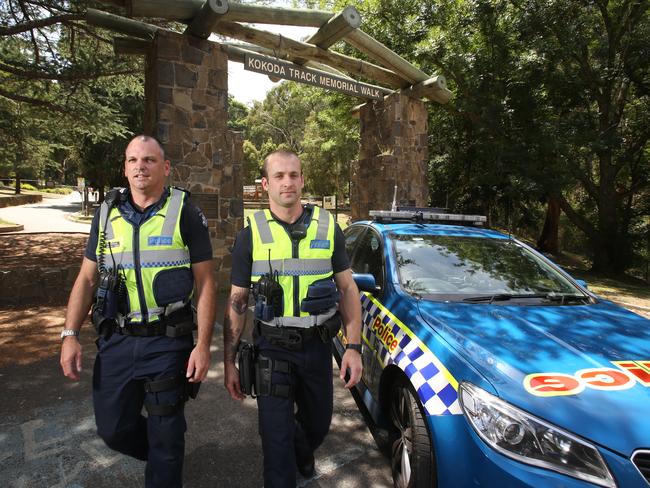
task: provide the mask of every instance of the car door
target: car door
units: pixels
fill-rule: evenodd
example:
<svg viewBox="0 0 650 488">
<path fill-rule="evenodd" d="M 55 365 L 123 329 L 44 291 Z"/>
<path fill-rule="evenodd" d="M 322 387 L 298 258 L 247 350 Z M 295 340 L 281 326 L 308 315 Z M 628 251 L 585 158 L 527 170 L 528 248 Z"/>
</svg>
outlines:
<svg viewBox="0 0 650 488">
<path fill-rule="evenodd" d="M 384 291 L 385 277 L 385 268 L 382 238 L 374 229 L 368 227 L 365 233 L 359 235 L 351 262 L 351 267 L 354 273 L 370 274 L 374 276 L 378 291 L 372 295 L 377 299 L 381 299 Z M 362 332 L 367 342 L 364 345 L 362 354 L 364 367 L 363 379 L 373 395 L 377 399 L 379 380 L 383 369 L 376 352 L 380 350 L 380 340 L 374 332 L 372 326 L 376 313 L 371 311 L 377 307 L 366 306 L 370 303 L 368 297 L 362 296 Z"/>
</svg>

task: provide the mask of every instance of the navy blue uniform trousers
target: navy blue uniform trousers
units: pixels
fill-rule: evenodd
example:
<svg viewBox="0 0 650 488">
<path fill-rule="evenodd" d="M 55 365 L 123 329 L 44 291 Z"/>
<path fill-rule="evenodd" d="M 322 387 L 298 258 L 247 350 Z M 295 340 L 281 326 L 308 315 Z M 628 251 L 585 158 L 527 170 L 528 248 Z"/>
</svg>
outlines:
<svg viewBox="0 0 650 488">
<path fill-rule="evenodd" d="M 314 337 L 304 343 L 301 351 L 290 351 L 285 348 L 271 344 L 263 336 L 256 339 L 260 354 L 266 357 L 287 361 L 291 364 L 290 373 L 272 372 L 272 384 L 291 385 L 293 395 L 289 398 L 274 396 L 258 397 L 259 432 L 261 436 L 264 459 L 264 488 L 296 488 L 296 466 L 309 464 L 313 458 L 313 452 L 323 441 L 330 427 L 333 405 L 332 362 L 331 342 L 323 343 L 318 337 Z"/>
<path fill-rule="evenodd" d="M 113 334 L 108 341 L 99 338 L 93 378 L 93 401 L 98 434 L 111 449 L 147 462 L 145 473 L 145 484 L 146 488 L 181 487 L 186 423 L 182 406 L 173 414 L 163 416 L 149 415 L 145 417 L 142 412 L 144 402 L 161 405 L 178 403 L 181 392 L 181 386 L 171 390 L 147 394 L 144 389 L 145 380 L 162 379 L 180 375 L 184 369 L 193 345 L 192 335 L 179 338 L 171 338 L 163 336 L 147 337 L 138 337 Z"/>
</svg>

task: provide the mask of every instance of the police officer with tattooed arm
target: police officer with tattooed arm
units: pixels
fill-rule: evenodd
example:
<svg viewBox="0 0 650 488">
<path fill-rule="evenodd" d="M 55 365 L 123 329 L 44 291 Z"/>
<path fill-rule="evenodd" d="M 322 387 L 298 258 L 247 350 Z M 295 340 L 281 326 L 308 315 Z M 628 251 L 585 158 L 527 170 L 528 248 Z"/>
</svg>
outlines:
<svg viewBox="0 0 650 488">
<path fill-rule="evenodd" d="M 315 474 L 314 452 L 324 439 L 329 429 L 333 407 L 331 340 L 339 331 L 342 321 L 348 344 L 341 365 L 341 377 L 351 389 L 360 379 L 362 370 L 360 337 L 361 313 L 358 289 L 352 278 L 343 235 L 331 214 L 318 207 L 302 204 L 300 199 L 304 181 L 299 158 L 290 151 L 275 151 L 264 160 L 262 186 L 268 192 L 270 209 L 259 211 L 248 219 L 249 225 L 238 234 L 233 251 L 231 290 L 224 323 L 225 386 L 233 399 L 241 400 L 248 394 L 256 395 L 264 459 L 264 488 L 295 488 L 297 469 L 305 479 Z M 240 342 L 251 286 L 255 303 L 253 345 Z M 235 364 L 239 348 L 239 367 Z"/>
<path fill-rule="evenodd" d="M 62 333 L 61 364 L 65 376 L 78 381 L 81 368 L 81 345 L 76 337 L 92 305 L 92 321 L 99 335 L 97 342 L 98 349 L 93 372 L 93 401 L 98 434 L 110 448 L 146 462 L 145 485 L 150 488 L 181 487 L 186 425 L 183 402 L 197 394 L 199 383 L 206 377 L 210 361 L 210 346 L 215 315 L 215 286 L 213 276 L 212 251 L 206 219 L 198 208 L 188 202 L 188 192 L 165 184 L 171 168 L 160 143 L 152 137 L 138 135 L 126 147 L 124 172 L 130 188 L 111 190 L 95 216 L 82 265 L 69 299 L 65 327 Z M 196 301 L 197 341 L 194 345 L 193 331 L 196 327 L 191 302 L 193 296 Z M 141 414 L 143 405 L 147 411 L 146 417 Z"/>
</svg>

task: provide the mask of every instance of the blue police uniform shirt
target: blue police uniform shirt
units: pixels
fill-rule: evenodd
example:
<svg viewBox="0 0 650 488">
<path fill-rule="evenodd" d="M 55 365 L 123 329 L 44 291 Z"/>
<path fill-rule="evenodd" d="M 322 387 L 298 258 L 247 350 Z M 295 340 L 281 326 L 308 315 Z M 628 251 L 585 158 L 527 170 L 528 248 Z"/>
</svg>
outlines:
<svg viewBox="0 0 650 488">
<path fill-rule="evenodd" d="M 180 222 L 180 231 L 183 241 L 189 250 L 191 263 L 197 263 L 213 259 L 213 253 L 206 219 L 200 209 L 186 199 L 181 211 Z M 164 205 L 170 190 L 166 188 L 160 200 L 141 211 L 132 203 L 130 192 L 126 201 L 119 204 L 119 211 L 125 219 L 135 226 L 139 226 L 158 211 Z M 96 262 L 96 250 L 98 241 L 100 208 L 96 210 L 92 223 L 90 233 L 85 252 L 85 257 Z"/>
<path fill-rule="evenodd" d="M 238 232 L 233 248 L 232 258 L 231 284 L 243 288 L 247 288 L 251 285 L 252 252 L 252 244 L 250 227 L 248 226 Z M 335 274 L 350 268 L 350 264 L 345 247 L 345 237 L 338 223 L 335 224 L 334 241 L 334 249 L 332 259 L 332 263 L 333 273 Z M 290 233 L 293 226 L 301 222 L 305 216 L 305 208 L 303 208 L 303 214 L 294 224 L 290 224 L 281 220 L 271 212 L 273 219 L 280 224 Z"/>
</svg>

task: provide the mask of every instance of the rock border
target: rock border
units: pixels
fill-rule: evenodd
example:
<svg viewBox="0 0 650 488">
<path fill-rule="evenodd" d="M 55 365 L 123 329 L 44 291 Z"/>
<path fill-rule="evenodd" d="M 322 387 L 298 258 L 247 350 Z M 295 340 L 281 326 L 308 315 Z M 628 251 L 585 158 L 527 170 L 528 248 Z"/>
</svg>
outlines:
<svg viewBox="0 0 650 488">
<path fill-rule="evenodd" d="M 16 206 L 28 204 L 39 203 L 44 199 L 42 195 L 31 195 L 22 195 L 4 196 L 0 197 L 0 208 L 12 206 Z"/>
<path fill-rule="evenodd" d="M 18 224 L 15 224 L 11 225 L 0 225 L 0 233 L 5 233 L 16 232 L 24 230 L 24 225 Z"/>
</svg>

